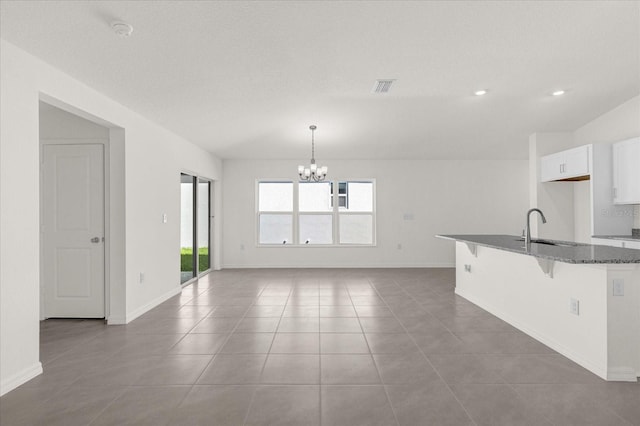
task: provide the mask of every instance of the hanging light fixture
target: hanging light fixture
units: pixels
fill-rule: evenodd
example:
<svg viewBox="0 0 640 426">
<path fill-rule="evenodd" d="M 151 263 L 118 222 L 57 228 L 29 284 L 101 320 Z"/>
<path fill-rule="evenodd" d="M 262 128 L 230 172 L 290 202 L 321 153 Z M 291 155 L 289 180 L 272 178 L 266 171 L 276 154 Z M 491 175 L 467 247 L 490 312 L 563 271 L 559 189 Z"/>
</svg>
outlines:
<svg viewBox="0 0 640 426">
<path fill-rule="evenodd" d="M 326 177 L 328 169 L 327 166 L 317 166 L 315 160 L 315 150 L 314 133 L 317 128 L 314 124 L 309 127 L 312 133 L 312 145 L 310 166 L 308 167 L 301 165 L 298 166 L 298 173 L 301 181 L 314 181 L 316 182 L 323 181 Z"/>
</svg>

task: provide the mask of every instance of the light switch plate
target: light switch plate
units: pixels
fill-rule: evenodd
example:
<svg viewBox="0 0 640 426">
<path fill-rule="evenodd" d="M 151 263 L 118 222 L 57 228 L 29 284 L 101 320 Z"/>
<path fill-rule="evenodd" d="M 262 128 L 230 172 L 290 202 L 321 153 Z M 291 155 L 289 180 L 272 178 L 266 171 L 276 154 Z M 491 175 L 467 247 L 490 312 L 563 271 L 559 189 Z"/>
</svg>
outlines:
<svg viewBox="0 0 640 426">
<path fill-rule="evenodd" d="M 579 315 L 579 300 L 572 298 L 570 300 L 570 313 L 575 315 Z"/>
</svg>

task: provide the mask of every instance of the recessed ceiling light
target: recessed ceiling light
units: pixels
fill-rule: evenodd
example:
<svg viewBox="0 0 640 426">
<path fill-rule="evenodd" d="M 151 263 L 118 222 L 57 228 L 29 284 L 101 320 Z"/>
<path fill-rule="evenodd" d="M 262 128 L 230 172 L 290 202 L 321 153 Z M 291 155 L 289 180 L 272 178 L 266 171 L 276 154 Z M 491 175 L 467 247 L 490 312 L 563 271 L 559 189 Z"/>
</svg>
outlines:
<svg viewBox="0 0 640 426">
<path fill-rule="evenodd" d="M 117 35 L 124 38 L 128 37 L 132 34 L 133 30 L 133 27 L 129 24 L 120 21 L 116 21 L 116 22 L 111 23 L 111 27 L 115 33 Z"/>
<path fill-rule="evenodd" d="M 487 92 L 487 90 L 483 89 L 479 90 L 478 90 L 473 93 L 477 96 L 482 96 L 486 94 Z"/>
<path fill-rule="evenodd" d="M 565 94 L 565 91 L 563 90 L 557 90 L 551 93 L 553 94 L 551 95 L 556 96 L 561 96 Z"/>
</svg>

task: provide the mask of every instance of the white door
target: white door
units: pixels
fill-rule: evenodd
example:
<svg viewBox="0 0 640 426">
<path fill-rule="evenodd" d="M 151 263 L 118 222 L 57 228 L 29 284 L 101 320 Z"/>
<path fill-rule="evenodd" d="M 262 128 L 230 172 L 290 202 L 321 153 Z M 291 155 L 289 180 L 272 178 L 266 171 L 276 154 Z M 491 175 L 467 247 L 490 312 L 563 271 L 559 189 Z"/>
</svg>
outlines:
<svg viewBox="0 0 640 426">
<path fill-rule="evenodd" d="M 103 144 L 75 145 L 44 145 L 43 184 L 43 218 L 42 222 L 43 244 L 44 314 L 46 318 L 58 317 L 77 318 L 105 318 L 104 261 L 104 164 Z"/>
</svg>

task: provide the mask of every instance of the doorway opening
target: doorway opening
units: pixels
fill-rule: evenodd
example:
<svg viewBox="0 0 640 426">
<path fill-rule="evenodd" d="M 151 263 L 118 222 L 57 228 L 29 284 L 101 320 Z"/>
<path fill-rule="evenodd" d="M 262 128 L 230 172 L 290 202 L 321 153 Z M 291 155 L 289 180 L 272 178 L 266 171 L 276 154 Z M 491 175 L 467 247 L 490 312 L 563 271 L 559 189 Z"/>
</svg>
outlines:
<svg viewBox="0 0 640 426">
<path fill-rule="evenodd" d="M 41 93 L 39 107 L 40 181 L 40 318 L 94 318 L 107 320 L 109 324 L 126 324 L 124 257 L 125 230 L 124 199 L 124 129 L 49 96 Z"/>
</svg>

